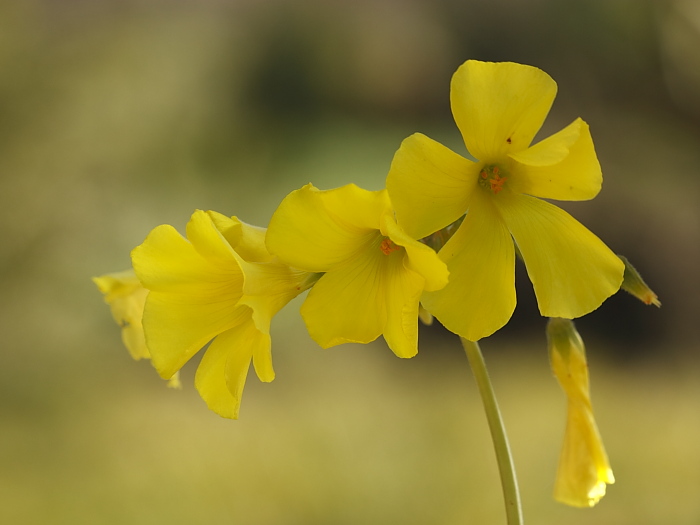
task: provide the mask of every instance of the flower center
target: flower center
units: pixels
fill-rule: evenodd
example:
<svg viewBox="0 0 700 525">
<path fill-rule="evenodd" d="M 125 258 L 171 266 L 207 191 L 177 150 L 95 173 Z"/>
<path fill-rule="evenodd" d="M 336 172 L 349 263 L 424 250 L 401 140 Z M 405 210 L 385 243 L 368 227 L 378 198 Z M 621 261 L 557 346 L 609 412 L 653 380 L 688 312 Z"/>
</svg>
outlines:
<svg viewBox="0 0 700 525">
<path fill-rule="evenodd" d="M 400 249 L 401 248 L 388 238 L 384 238 L 380 245 L 380 249 L 384 255 L 388 255 L 391 253 Z"/>
<path fill-rule="evenodd" d="M 500 167 L 496 165 L 491 165 L 489 166 L 484 166 L 479 173 L 479 184 L 483 187 L 490 190 L 495 194 L 498 194 L 502 190 L 507 179 L 504 175 Z"/>
</svg>

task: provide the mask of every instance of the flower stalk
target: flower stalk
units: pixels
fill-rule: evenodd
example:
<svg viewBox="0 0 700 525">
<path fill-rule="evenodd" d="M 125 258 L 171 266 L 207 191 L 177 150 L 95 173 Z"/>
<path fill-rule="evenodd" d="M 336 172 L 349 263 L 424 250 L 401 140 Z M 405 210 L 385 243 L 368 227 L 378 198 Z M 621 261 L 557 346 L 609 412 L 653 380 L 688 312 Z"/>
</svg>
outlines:
<svg viewBox="0 0 700 525">
<path fill-rule="evenodd" d="M 503 491 L 507 521 L 507 525 L 523 525 L 522 508 L 512 456 L 504 425 L 482 354 L 478 343 L 459 337 L 466 353 L 481 396 L 494 446 Z"/>
</svg>

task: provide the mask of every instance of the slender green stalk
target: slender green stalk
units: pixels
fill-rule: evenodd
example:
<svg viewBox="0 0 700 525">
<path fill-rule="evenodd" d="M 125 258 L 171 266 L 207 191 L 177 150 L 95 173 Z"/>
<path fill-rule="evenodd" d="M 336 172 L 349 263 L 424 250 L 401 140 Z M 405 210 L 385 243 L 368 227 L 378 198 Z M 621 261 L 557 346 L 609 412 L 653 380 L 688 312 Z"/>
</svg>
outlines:
<svg viewBox="0 0 700 525">
<path fill-rule="evenodd" d="M 465 350 L 479 390 L 485 410 L 495 450 L 504 496 L 507 520 L 507 525 L 523 525 L 523 520 L 521 502 L 510 448 L 502 419 L 482 354 L 478 343 L 460 338 Z"/>
</svg>

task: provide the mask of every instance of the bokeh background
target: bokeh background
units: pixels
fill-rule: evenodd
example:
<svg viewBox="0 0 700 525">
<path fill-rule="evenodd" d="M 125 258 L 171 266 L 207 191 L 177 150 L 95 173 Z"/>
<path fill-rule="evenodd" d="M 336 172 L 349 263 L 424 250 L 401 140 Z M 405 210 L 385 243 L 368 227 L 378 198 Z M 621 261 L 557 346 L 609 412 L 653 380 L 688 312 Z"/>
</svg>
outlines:
<svg viewBox="0 0 700 525">
<path fill-rule="evenodd" d="M 419 356 L 407 361 L 396 359 L 382 343 L 321 350 L 307 337 L 294 302 L 273 323 L 273 351 L 278 379 L 267 385 L 250 376 L 239 421 L 226 421 L 208 411 L 191 384 L 196 362 L 183 369 L 183 390 L 168 389 L 146 362 L 132 362 L 90 277 L 129 267 L 129 252 L 159 223 L 183 228 L 193 209 L 213 209 L 264 226 L 284 194 L 308 182 L 325 189 L 352 182 L 380 190 L 395 150 L 406 136 L 419 130 L 460 152 L 464 150 L 448 109 L 450 75 L 467 58 L 515 61 L 543 67 L 559 84 L 559 96 L 540 136 L 544 137 L 581 115 L 590 125 L 605 175 L 604 191 L 594 201 L 564 206 L 619 253 L 628 255 L 662 299 L 663 308 L 647 307 L 621 292 L 577 324 L 588 346 L 594 406 L 617 479 L 602 502 L 592 510 L 569 509 L 550 498 L 564 425 L 565 401 L 548 368 L 544 331 L 523 266 L 518 268 L 519 304 L 511 324 L 482 343 L 510 433 L 528 522 L 544 524 L 700 524 L 700 409 L 698 301 L 700 284 L 700 4 L 692 0 L 309 0 L 126 0 L 19 0 L 0 2 L 0 425 L 0 522 L 23 524 L 148 524 L 231 523 L 251 525 L 503 523 L 504 516 L 495 463 L 481 406 L 464 356 L 455 337 L 437 326 L 422 328 Z"/>
</svg>

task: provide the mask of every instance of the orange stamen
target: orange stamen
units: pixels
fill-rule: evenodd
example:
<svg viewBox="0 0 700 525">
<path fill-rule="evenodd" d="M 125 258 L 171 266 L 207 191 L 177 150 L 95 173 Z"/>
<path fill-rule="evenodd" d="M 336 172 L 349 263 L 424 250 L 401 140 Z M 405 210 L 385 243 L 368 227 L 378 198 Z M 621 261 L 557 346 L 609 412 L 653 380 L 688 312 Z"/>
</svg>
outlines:
<svg viewBox="0 0 700 525">
<path fill-rule="evenodd" d="M 494 194 L 498 194 L 504 189 L 507 177 L 501 175 L 502 172 L 500 167 L 496 165 L 483 166 L 479 173 L 479 183 L 483 188 L 491 190 Z"/>
<path fill-rule="evenodd" d="M 507 179 L 506 177 L 499 177 L 497 170 L 497 166 L 494 169 L 494 177 L 489 181 L 491 189 L 494 194 L 498 194 L 503 188 L 503 186 Z"/>
<path fill-rule="evenodd" d="M 380 246 L 381 251 L 384 255 L 388 255 L 394 251 L 398 250 L 399 248 L 395 243 L 388 238 L 384 238 L 381 243 Z"/>
</svg>

